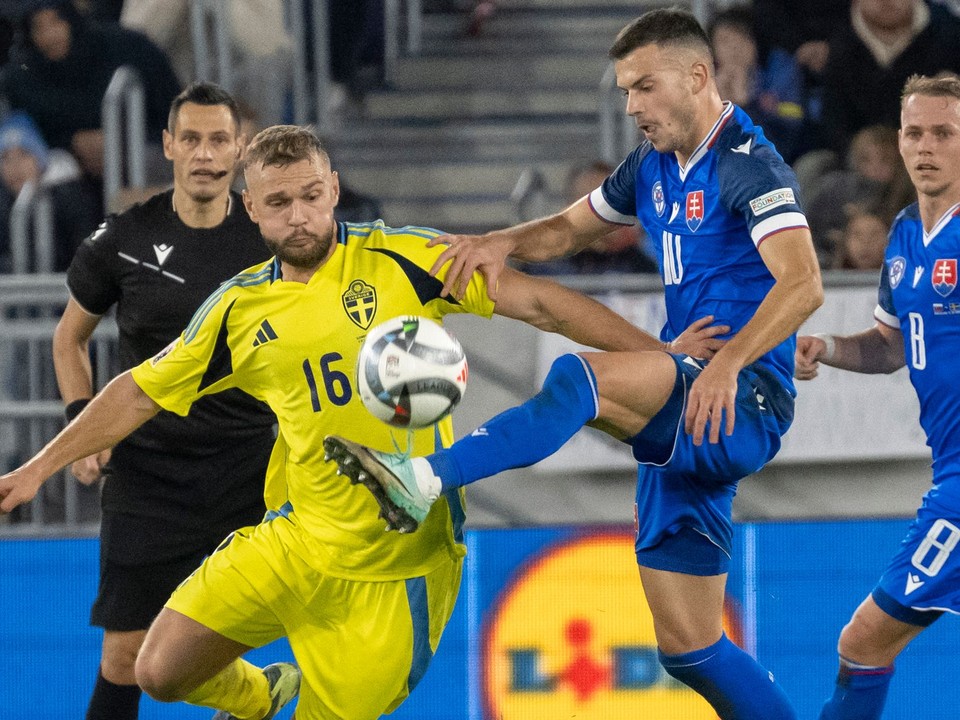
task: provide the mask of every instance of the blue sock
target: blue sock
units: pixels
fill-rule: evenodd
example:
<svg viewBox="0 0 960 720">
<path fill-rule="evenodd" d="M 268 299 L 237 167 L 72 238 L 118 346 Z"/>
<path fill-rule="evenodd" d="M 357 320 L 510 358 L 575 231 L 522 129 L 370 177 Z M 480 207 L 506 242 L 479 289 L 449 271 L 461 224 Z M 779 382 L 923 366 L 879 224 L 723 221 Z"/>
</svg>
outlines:
<svg viewBox="0 0 960 720">
<path fill-rule="evenodd" d="M 820 720 L 876 720 L 880 718 L 885 704 L 887 694 L 894 670 L 892 665 L 887 667 L 851 666 L 841 658 L 841 663 L 833 696 L 825 704 L 819 716 Z"/>
<path fill-rule="evenodd" d="M 724 634 L 717 643 L 703 649 L 684 654 L 671 656 L 660 653 L 659 660 L 669 674 L 693 689 L 708 701 L 722 720 L 796 720 L 797 715 L 782 689 L 776 684 L 771 674 L 749 655 L 729 640 Z"/>
<path fill-rule="evenodd" d="M 585 424 L 597 417 L 598 399 L 595 376 L 587 363 L 576 354 L 566 354 L 555 360 L 540 392 L 528 401 L 498 415 L 449 448 L 426 457 L 445 490 L 464 485 L 509 469 L 531 465 L 553 454 Z"/>
</svg>

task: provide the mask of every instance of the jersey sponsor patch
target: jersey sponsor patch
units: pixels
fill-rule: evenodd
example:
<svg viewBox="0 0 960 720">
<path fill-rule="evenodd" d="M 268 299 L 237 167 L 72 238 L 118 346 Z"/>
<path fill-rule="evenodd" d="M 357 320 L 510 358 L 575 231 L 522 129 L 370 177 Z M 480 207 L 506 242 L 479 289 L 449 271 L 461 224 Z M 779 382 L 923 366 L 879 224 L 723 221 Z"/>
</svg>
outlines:
<svg viewBox="0 0 960 720">
<path fill-rule="evenodd" d="M 702 190 L 696 190 L 688 193 L 686 197 L 686 223 L 691 232 L 695 232 L 702 223 L 704 215 L 704 194 Z"/>
<path fill-rule="evenodd" d="M 659 180 L 653 185 L 652 192 L 652 198 L 657 216 L 662 216 L 665 210 L 665 199 L 662 184 Z"/>
<path fill-rule="evenodd" d="M 377 308 L 377 297 L 375 288 L 359 279 L 351 282 L 347 290 L 342 294 L 342 303 L 347 314 L 354 323 L 364 330 L 369 329 Z"/>
<path fill-rule="evenodd" d="M 758 216 L 778 207 L 786 205 L 795 205 L 796 201 L 794 192 L 792 188 L 781 188 L 765 194 L 750 201 L 750 206 L 754 216 Z"/>
<path fill-rule="evenodd" d="M 169 354 L 176 344 L 177 342 L 177 338 L 171 342 L 164 348 L 152 357 L 150 361 L 151 366 L 154 366 L 168 354 Z"/>
<path fill-rule="evenodd" d="M 957 285 L 957 259 L 936 259 L 931 276 L 931 280 L 934 290 L 940 295 L 945 297 L 952 293 Z"/>
<path fill-rule="evenodd" d="M 905 258 L 901 256 L 897 256 L 889 261 L 889 278 L 891 289 L 895 289 L 900 283 L 903 278 L 905 272 L 906 264 Z"/>
</svg>

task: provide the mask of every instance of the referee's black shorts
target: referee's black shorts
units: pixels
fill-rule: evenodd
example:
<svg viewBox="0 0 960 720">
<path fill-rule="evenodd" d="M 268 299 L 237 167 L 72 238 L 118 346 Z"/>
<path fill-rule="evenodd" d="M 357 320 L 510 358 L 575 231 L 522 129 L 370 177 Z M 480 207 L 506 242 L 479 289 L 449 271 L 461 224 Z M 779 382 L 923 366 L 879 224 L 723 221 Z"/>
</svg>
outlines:
<svg viewBox="0 0 960 720">
<path fill-rule="evenodd" d="M 152 564 L 136 565 L 121 564 L 104 557 L 101 558 L 100 578 L 97 597 L 91 611 L 91 625 L 115 632 L 146 630 L 177 586 L 200 565 L 208 553 L 204 551 L 197 551 L 188 556 Z"/>
</svg>

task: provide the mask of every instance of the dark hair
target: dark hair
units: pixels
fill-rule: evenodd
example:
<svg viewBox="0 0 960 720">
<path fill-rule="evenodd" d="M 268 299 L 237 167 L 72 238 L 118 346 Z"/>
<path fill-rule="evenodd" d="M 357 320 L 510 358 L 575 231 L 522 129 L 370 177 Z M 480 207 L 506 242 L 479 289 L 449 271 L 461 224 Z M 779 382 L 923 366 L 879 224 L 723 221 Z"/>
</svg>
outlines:
<svg viewBox="0 0 960 720">
<path fill-rule="evenodd" d="M 915 74 L 909 77 L 904 86 L 901 97 L 901 104 L 907 100 L 913 94 L 938 97 L 951 97 L 960 100 L 960 77 L 952 74 L 945 74 L 934 77 L 923 76 Z"/>
<path fill-rule="evenodd" d="M 239 133 L 241 119 L 240 112 L 237 102 L 226 90 L 215 84 L 208 82 L 194 82 L 175 97 L 171 104 L 168 116 L 168 124 L 167 128 L 170 133 L 174 132 L 180 108 L 186 103 L 190 103 L 205 106 L 226 106 L 230 112 L 236 128 Z"/>
<path fill-rule="evenodd" d="M 674 7 L 653 10 L 643 14 L 621 30 L 609 51 L 610 59 L 621 60 L 637 48 L 652 44 L 663 45 L 679 45 L 694 48 L 712 58 L 708 36 L 691 12 Z"/>
<path fill-rule="evenodd" d="M 243 165 L 244 169 L 257 165 L 285 166 L 294 163 L 319 157 L 329 164 L 329 157 L 320 140 L 310 126 L 284 125 L 276 125 L 263 130 L 255 136 L 246 151 Z"/>
</svg>

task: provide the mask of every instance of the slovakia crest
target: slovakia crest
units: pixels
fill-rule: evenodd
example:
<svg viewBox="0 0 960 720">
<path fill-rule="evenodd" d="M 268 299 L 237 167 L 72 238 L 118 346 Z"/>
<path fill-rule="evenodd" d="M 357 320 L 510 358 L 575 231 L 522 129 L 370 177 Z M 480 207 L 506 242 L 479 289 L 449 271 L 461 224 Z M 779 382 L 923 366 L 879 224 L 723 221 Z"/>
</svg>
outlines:
<svg viewBox="0 0 960 720">
<path fill-rule="evenodd" d="M 693 232 L 697 230 L 703 221 L 704 213 L 704 197 L 702 189 L 697 191 L 689 192 L 686 197 L 686 223 L 689 229 Z"/>
<path fill-rule="evenodd" d="M 906 263 L 905 257 L 898 256 L 889 261 L 889 280 L 891 289 L 895 289 L 900 283 L 905 273 Z"/>
<path fill-rule="evenodd" d="M 944 297 L 948 296 L 956 288 L 958 275 L 957 263 L 957 259 L 936 259 L 931 276 L 933 288 L 938 294 Z"/>
<path fill-rule="evenodd" d="M 652 198 L 657 216 L 662 216 L 665 210 L 665 200 L 661 181 L 657 181 L 653 186 L 652 191 Z"/>
</svg>

